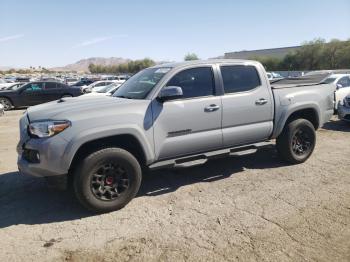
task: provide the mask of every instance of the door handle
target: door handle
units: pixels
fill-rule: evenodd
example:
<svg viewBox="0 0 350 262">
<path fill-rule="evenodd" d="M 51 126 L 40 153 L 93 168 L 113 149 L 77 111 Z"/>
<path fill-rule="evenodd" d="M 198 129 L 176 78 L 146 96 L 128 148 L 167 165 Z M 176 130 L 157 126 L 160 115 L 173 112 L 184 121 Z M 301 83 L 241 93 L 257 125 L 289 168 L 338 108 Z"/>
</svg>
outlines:
<svg viewBox="0 0 350 262">
<path fill-rule="evenodd" d="M 262 98 L 260 99 L 255 101 L 255 104 L 258 105 L 263 105 L 267 103 L 268 101 L 266 99 Z"/>
<path fill-rule="evenodd" d="M 213 104 L 210 105 L 206 107 L 205 107 L 204 111 L 207 112 L 213 112 L 218 110 L 219 108 L 220 110 L 220 106 Z"/>
</svg>

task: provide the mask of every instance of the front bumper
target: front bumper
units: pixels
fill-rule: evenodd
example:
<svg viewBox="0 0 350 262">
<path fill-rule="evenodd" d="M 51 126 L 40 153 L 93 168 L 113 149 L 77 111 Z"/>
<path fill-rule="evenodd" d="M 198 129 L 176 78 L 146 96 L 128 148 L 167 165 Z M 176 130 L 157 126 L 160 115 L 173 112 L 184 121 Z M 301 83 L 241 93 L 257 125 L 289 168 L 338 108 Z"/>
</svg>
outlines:
<svg viewBox="0 0 350 262">
<path fill-rule="evenodd" d="M 338 104 L 338 117 L 341 121 L 342 120 L 350 122 L 350 107 L 348 107 Z"/>
<path fill-rule="evenodd" d="M 64 175 L 68 173 L 68 168 L 62 164 L 63 154 L 67 145 L 67 141 L 63 139 L 58 135 L 48 138 L 42 138 L 38 139 L 30 138 L 27 132 L 27 127 L 29 123 L 28 117 L 26 113 L 20 120 L 20 140 L 17 146 L 18 160 L 17 162 L 18 168 L 21 174 L 39 177 L 48 177 L 55 176 Z M 25 150 L 35 150 L 40 156 L 40 161 L 37 163 L 30 162 L 24 155 Z"/>
</svg>

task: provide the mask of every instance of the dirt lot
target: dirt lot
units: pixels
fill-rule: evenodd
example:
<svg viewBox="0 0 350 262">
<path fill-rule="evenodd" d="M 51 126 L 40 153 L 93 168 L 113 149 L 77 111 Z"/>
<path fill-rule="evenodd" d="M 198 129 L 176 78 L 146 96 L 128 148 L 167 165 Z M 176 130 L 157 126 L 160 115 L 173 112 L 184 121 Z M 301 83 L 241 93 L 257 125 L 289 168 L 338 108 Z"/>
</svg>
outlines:
<svg viewBox="0 0 350 262">
<path fill-rule="evenodd" d="M 318 140 L 314 154 L 306 163 L 296 166 L 287 166 L 279 160 L 273 146 L 261 150 L 255 154 L 238 158 L 229 158 L 212 161 L 203 166 L 187 169 L 158 171 L 145 176 L 139 196 L 120 211 L 102 215 L 94 215 L 85 211 L 66 193 L 48 189 L 43 179 L 20 176 L 17 171 L 15 147 L 18 139 L 18 120 L 23 111 L 12 111 L 0 119 L 0 261 L 99 261 L 103 260 L 134 261 L 160 260 L 165 261 L 185 260 L 236 261 L 350 261 L 350 126 L 334 119 L 317 132 Z"/>
</svg>

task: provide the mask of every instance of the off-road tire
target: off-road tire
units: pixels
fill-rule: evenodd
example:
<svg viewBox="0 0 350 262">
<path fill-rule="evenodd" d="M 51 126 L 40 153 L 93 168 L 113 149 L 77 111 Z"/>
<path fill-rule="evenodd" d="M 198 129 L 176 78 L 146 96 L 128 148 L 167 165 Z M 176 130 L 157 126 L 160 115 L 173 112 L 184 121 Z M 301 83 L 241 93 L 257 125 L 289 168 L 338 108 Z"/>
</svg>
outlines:
<svg viewBox="0 0 350 262">
<path fill-rule="evenodd" d="M 132 154 L 125 150 L 120 148 L 103 148 L 92 153 L 80 161 L 75 170 L 73 180 L 73 187 L 75 195 L 80 203 L 89 210 L 97 213 L 101 213 L 113 211 L 121 209 L 135 197 L 140 187 L 142 177 L 142 173 L 140 165 L 137 160 Z M 108 185 L 108 177 L 103 181 L 103 185 L 97 184 L 96 186 L 96 175 L 100 180 L 100 167 L 103 175 L 105 173 L 112 173 L 112 176 L 117 177 L 123 176 L 127 173 L 128 181 L 128 186 L 126 189 L 124 184 L 126 179 L 123 178 L 121 183 L 110 184 L 109 190 L 109 194 L 105 193 L 107 196 L 99 195 Z M 102 199 L 105 197 L 111 195 L 111 186 L 116 186 L 112 193 L 119 195 L 114 199 Z M 119 184 L 125 189 L 121 193 L 117 191 L 120 191 Z M 114 166 L 114 169 L 105 169 L 106 166 Z M 114 180 L 118 181 L 119 177 Z M 98 183 L 102 183 L 101 181 L 97 181 Z"/>
<path fill-rule="evenodd" d="M 305 162 L 311 155 L 315 147 L 316 141 L 316 136 L 315 129 L 311 122 L 305 119 L 297 119 L 288 123 L 284 128 L 281 134 L 277 137 L 276 142 L 276 147 L 279 154 L 281 158 L 289 163 L 293 164 L 297 164 Z M 305 144 L 304 149 L 302 145 L 296 145 L 298 141 L 297 136 L 300 136 L 300 134 L 304 137 L 298 140 L 306 140 L 307 141 L 298 144 Z"/>
</svg>

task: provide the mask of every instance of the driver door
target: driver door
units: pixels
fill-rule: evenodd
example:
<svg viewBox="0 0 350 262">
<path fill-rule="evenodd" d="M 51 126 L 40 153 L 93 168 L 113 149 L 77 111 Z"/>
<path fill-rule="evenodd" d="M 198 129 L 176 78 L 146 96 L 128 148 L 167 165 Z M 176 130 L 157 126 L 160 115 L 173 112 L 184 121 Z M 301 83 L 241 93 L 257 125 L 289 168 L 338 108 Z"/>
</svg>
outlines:
<svg viewBox="0 0 350 262">
<path fill-rule="evenodd" d="M 39 104 L 46 101 L 43 101 L 43 83 L 39 82 L 35 82 L 28 84 L 24 90 L 22 91 L 21 96 L 22 106 L 30 106 Z"/>
<path fill-rule="evenodd" d="M 200 67 L 186 69 L 175 74 L 168 82 L 165 86 L 177 86 L 182 88 L 183 93 L 183 97 L 175 100 L 160 102 L 155 99 L 152 104 L 155 147 L 156 157 L 160 160 L 198 153 L 211 151 L 221 147 L 223 142 L 221 127 L 222 108 L 220 96 L 215 96 L 215 84 L 213 70 L 211 66 L 202 66 Z"/>
</svg>

